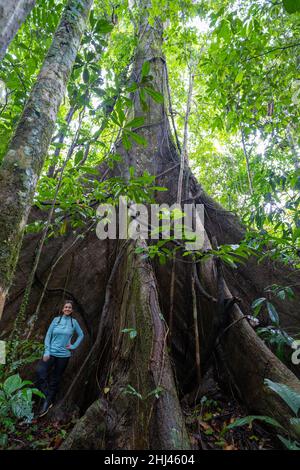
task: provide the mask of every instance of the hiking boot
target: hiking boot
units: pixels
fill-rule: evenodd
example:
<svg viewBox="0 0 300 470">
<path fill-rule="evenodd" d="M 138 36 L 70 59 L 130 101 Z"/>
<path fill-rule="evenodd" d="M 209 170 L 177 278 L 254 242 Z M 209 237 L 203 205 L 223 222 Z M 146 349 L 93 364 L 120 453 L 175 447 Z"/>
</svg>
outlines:
<svg viewBox="0 0 300 470">
<path fill-rule="evenodd" d="M 43 403 L 42 407 L 38 414 L 38 417 L 41 417 L 47 414 L 51 407 L 53 407 L 53 403 L 50 400 L 46 399 Z"/>
</svg>

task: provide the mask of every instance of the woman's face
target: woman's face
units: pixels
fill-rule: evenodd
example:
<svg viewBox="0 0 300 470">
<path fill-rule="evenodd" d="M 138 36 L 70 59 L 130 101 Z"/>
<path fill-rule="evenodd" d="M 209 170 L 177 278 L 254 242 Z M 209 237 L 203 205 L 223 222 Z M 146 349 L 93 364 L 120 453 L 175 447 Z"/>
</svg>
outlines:
<svg viewBox="0 0 300 470">
<path fill-rule="evenodd" d="M 67 316 L 71 314 L 73 310 L 72 305 L 73 304 L 67 303 L 66 303 L 63 308 L 63 314 Z"/>
</svg>

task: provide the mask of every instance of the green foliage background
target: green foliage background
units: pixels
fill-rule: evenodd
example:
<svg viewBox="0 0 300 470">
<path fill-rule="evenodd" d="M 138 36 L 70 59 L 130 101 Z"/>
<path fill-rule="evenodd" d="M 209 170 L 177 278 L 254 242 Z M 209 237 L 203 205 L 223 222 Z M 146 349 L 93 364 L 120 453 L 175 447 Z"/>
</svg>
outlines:
<svg viewBox="0 0 300 470">
<path fill-rule="evenodd" d="M 237 213 L 248 228 L 252 246 L 258 248 L 272 242 L 271 255 L 299 267 L 299 240 L 300 230 L 299 207 L 300 171 L 299 128 L 300 80 L 299 29 L 300 6 L 298 1 L 252 0 L 198 0 L 152 0 L 150 11 L 150 23 L 157 15 L 165 23 L 164 52 L 167 60 L 173 112 L 179 138 L 182 142 L 189 73 L 194 74 L 194 86 L 189 128 L 188 152 L 190 163 L 205 190 L 226 208 Z M 83 226 L 95 211 L 90 205 L 95 199 L 109 202 L 125 191 L 123 183 L 116 181 L 97 182 L 91 175 L 97 175 L 97 165 L 106 160 L 111 167 L 120 157 L 114 153 L 113 143 L 123 130 L 123 145 L 129 150 L 133 141 L 146 145 L 133 130 L 143 123 L 129 123 L 126 112 L 131 105 L 128 82 L 136 44 L 136 38 L 133 25 L 137 23 L 139 12 L 136 2 L 96 0 L 90 18 L 57 121 L 57 128 L 36 193 L 35 203 L 46 210 L 54 197 L 61 168 L 64 167 L 56 202 L 55 218 L 48 236 L 66 232 L 66 212 L 71 218 L 73 227 Z M 65 2 L 61 0 L 38 0 L 35 7 L 11 44 L 0 66 L 1 94 L 0 117 L 0 160 L 4 154 L 27 97 L 35 81 L 57 25 Z M 146 193 L 143 189 L 144 182 L 140 181 L 139 190 L 132 195 L 142 200 Z M 55 167 L 54 178 L 48 176 L 50 166 Z M 71 109 L 73 114 L 69 124 L 65 120 Z M 152 90 L 152 98 L 157 100 L 161 97 Z M 29 230 L 40 230 L 42 225 L 37 224 Z M 64 134 L 63 143 L 58 137 Z"/>
</svg>

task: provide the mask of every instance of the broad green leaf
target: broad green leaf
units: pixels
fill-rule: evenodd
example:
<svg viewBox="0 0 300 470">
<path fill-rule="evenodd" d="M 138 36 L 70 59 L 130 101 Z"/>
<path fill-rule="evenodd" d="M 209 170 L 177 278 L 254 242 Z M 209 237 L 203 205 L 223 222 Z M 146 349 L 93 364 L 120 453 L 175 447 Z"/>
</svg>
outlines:
<svg viewBox="0 0 300 470">
<path fill-rule="evenodd" d="M 83 150 L 80 150 L 76 152 L 74 162 L 76 166 L 82 159 L 84 154 L 83 151 Z"/>
<path fill-rule="evenodd" d="M 126 130 L 126 134 L 130 136 L 134 141 L 140 145 L 147 146 L 148 143 L 146 139 L 142 136 L 138 134 L 128 130 Z"/>
<path fill-rule="evenodd" d="M 145 118 L 142 116 L 138 117 L 136 117 L 127 123 L 125 126 L 126 127 L 132 128 L 133 127 L 138 127 L 144 124 Z"/>
<path fill-rule="evenodd" d="M 297 392 L 286 385 L 284 384 L 274 382 L 268 379 L 265 379 L 264 382 L 268 387 L 279 395 L 291 409 L 295 414 L 297 416 L 298 412 L 300 408 L 300 393 Z"/>
<path fill-rule="evenodd" d="M 240 84 L 242 82 L 244 74 L 244 72 L 242 69 L 237 75 L 235 79 L 235 83 Z"/>
<path fill-rule="evenodd" d="M 296 442 L 297 441 L 292 441 L 280 435 L 276 435 L 285 446 L 288 450 L 295 450 L 299 451 L 300 449 L 300 443 Z"/>
<path fill-rule="evenodd" d="M 233 423 L 228 426 L 227 429 L 233 429 L 233 428 L 251 424 L 254 420 L 258 420 L 274 426 L 277 427 L 282 427 L 277 421 L 270 417 L 266 416 L 252 415 L 253 416 L 249 416 L 242 418 L 238 419 Z"/>
<path fill-rule="evenodd" d="M 271 320 L 274 324 L 278 325 L 279 323 L 279 316 L 276 309 L 272 303 L 268 302 L 266 303 L 268 312 Z"/>
<path fill-rule="evenodd" d="M 151 62 L 147 61 L 143 63 L 141 74 L 142 78 L 146 77 L 149 74 L 150 70 L 150 63 Z"/>
<path fill-rule="evenodd" d="M 137 90 L 138 88 L 138 84 L 135 82 L 134 82 L 129 86 L 127 87 L 127 91 L 129 92 L 133 92 Z"/>
<path fill-rule="evenodd" d="M 141 106 L 143 111 L 146 112 L 148 111 L 148 105 L 146 101 L 145 89 L 143 88 L 142 87 L 139 91 L 139 95 Z"/>
<path fill-rule="evenodd" d="M 218 33 L 217 33 L 220 38 L 221 36 L 224 40 L 228 41 L 231 35 L 230 21 L 223 19 L 221 22 L 220 27 Z"/>
<path fill-rule="evenodd" d="M 162 104 L 164 102 L 164 98 L 162 94 L 160 92 L 156 91 L 153 89 L 148 87 L 144 87 L 145 92 L 156 102 Z"/>
<path fill-rule="evenodd" d="M 106 20 L 104 19 L 100 19 L 102 20 L 98 20 L 96 26 L 95 30 L 100 34 L 106 34 L 112 31 L 114 27 L 114 25 Z"/>
<path fill-rule="evenodd" d="M 22 380 L 19 374 L 15 374 L 15 375 L 8 377 L 5 381 L 3 385 L 3 389 L 6 394 L 9 395 L 13 394 L 15 391 L 19 390 L 22 386 Z"/>
<path fill-rule="evenodd" d="M 124 132 L 123 131 L 122 138 L 122 143 L 124 147 L 127 151 L 131 149 L 132 145 L 126 133 Z"/>
<path fill-rule="evenodd" d="M 82 75 L 84 83 L 88 83 L 89 81 L 90 73 L 89 75 L 89 71 L 86 66 L 83 70 L 83 74 Z"/>
<path fill-rule="evenodd" d="M 251 306 L 252 309 L 254 309 L 256 314 L 258 314 L 260 309 L 265 301 L 266 301 L 266 299 L 264 296 L 263 298 L 259 298 L 254 301 L 253 302 Z"/>
</svg>

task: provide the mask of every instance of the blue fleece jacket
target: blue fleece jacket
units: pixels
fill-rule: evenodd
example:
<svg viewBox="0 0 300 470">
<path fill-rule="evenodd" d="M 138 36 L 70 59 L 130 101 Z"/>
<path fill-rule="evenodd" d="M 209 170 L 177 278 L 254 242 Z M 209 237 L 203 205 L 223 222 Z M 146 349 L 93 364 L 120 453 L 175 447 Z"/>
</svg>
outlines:
<svg viewBox="0 0 300 470">
<path fill-rule="evenodd" d="M 61 317 L 55 317 L 49 327 L 45 339 L 44 344 L 45 346 L 44 355 L 50 355 L 60 357 L 71 357 L 71 350 L 75 350 L 82 340 L 84 336 L 83 332 L 76 319 L 64 315 Z M 70 350 L 66 348 L 66 347 L 70 342 L 75 331 L 78 336 L 74 344 L 70 346 Z"/>
</svg>

